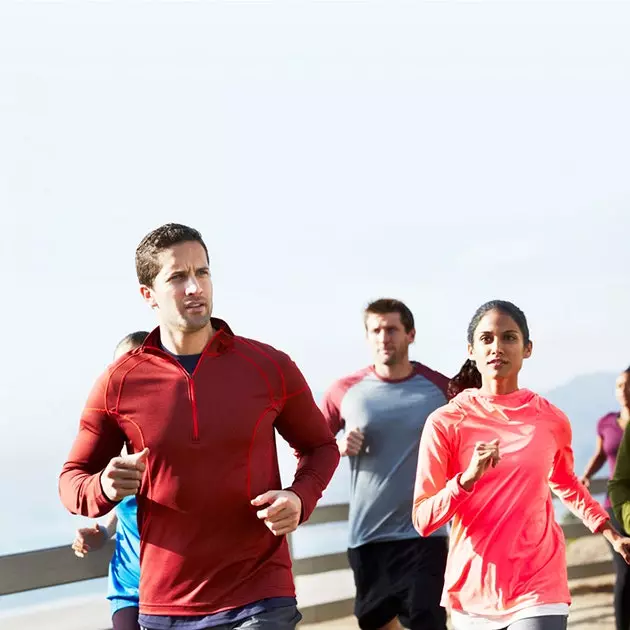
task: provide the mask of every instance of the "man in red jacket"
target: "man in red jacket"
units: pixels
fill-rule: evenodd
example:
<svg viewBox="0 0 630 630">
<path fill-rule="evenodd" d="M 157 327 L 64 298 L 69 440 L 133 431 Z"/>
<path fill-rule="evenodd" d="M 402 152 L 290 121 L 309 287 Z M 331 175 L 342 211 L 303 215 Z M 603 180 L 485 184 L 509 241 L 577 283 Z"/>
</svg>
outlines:
<svg viewBox="0 0 630 630">
<path fill-rule="evenodd" d="M 261 629 L 291 630 L 300 621 L 286 536 L 309 517 L 339 462 L 337 445 L 299 369 L 286 354 L 262 343 L 234 335 L 225 321 L 211 317 L 213 292 L 206 246 L 197 230 L 178 224 L 167 224 L 146 235 L 136 250 L 136 268 L 142 295 L 157 315 L 159 324 L 141 347 L 115 361 L 97 381 L 83 411 L 78 435 L 59 478 L 61 500 L 71 512 L 90 517 L 100 517 L 126 496 L 137 494 L 141 548 L 140 625 L 148 630 Z M 287 440 L 300 459 L 292 485 L 282 490 L 273 429 Z M 131 455 L 119 456 L 124 443 Z"/>
</svg>

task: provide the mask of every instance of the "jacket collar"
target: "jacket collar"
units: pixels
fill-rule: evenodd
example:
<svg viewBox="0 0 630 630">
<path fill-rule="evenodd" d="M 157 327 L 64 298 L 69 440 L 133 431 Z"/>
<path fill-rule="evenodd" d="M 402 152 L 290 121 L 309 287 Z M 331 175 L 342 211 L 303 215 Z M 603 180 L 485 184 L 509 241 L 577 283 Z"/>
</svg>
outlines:
<svg viewBox="0 0 630 630">
<path fill-rule="evenodd" d="M 202 352 L 203 355 L 217 355 L 222 354 L 230 350 L 234 343 L 234 334 L 227 323 L 222 319 L 211 317 L 211 324 L 215 332 Z M 146 338 L 142 346 L 142 351 L 150 351 L 156 350 L 163 352 L 162 348 L 159 325 Z"/>
</svg>

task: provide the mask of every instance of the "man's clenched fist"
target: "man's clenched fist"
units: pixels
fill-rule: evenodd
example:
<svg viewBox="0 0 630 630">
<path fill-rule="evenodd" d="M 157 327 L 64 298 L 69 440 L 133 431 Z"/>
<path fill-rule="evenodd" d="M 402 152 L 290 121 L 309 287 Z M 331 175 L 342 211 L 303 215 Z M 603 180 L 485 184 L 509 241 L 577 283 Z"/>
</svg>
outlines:
<svg viewBox="0 0 630 630">
<path fill-rule="evenodd" d="M 149 451 L 146 447 L 143 451 L 130 455 L 126 455 L 113 458 L 101 474 L 101 485 L 104 493 L 110 500 L 118 502 L 127 496 L 134 495 L 138 493 L 141 483 L 143 474 L 146 468 L 146 464 Z"/>
</svg>

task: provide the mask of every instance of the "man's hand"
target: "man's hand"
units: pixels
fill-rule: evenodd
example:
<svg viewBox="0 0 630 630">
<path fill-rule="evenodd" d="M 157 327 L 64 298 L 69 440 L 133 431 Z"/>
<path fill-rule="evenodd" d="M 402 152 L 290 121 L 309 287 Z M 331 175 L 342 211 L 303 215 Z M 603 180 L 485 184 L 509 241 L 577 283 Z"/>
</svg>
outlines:
<svg viewBox="0 0 630 630">
<path fill-rule="evenodd" d="M 252 500 L 251 504 L 258 507 L 268 505 L 264 509 L 257 511 L 256 515 L 259 519 L 264 520 L 265 524 L 275 536 L 280 536 L 288 534 L 296 530 L 300 520 L 302 509 L 301 499 L 293 491 L 274 490 L 266 492 Z"/>
<path fill-rule="evenodd" d="M 126 455 L 113 458 L 101 474 L 101 485 L 106 496 L 112 501 L 119 501 L 128 496 L 137 494 L 140 487 L 143 473 L 146 468 L 147 457 L 149 452 L 147 447 L 143 451 L 130 455 Z"/>
<path fill-rule="evenodd" d="M 590 480 L 588 477 L 584 476 L 580 478 L 580 482 L 588 489 L 590 488 Z"/>
<path fill-rule="evenodd" d="M 103 547 L 106 541 L 106 532 L 105 528 L 99 528 L 98 523 L 91 527 L 77 529 L 74 540 L 72 544 L 72 548 L 76 556 L 83 559 L 90 551 L 95 551 Z"/>
<path fill-rule="evenodd" d="M 364 435 L 359 427 L 346 432 L 347 433 L 337 442 L 339 450 L 341 456 L 355 456 L 360 453 L 364 440 Z"/>
</svg>

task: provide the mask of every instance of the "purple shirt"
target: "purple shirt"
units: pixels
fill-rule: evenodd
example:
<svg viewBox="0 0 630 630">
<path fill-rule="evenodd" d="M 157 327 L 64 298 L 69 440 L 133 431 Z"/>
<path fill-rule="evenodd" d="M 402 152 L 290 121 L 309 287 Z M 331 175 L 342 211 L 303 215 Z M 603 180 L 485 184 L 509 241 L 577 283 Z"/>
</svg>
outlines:
<svg viewBox="0 0 630 630">
<path fill-rule="evenodd" d="M 603 450 L 606 456 L 610 476 L 613 475 L 615 467 L 617 454 L 624 432 L 618 422 L 619 413 L 615 412 L 611 412 L 604 416 L 598 421 L 597 428 L 597 434 L 602 440 Z M 606 497 L 604 507 L 608 509 L 611 505 L 608 495 Z"/>
</svg>

